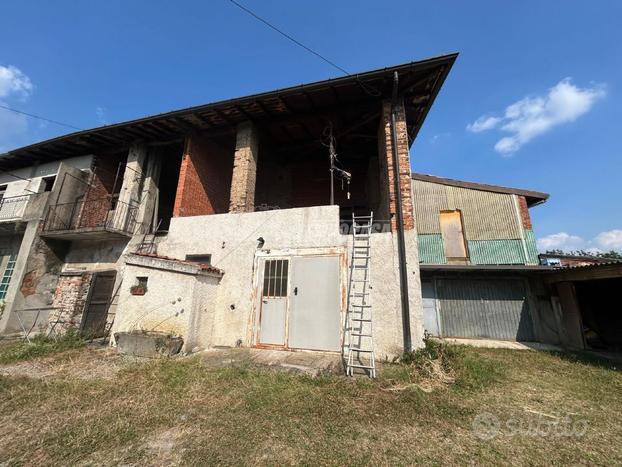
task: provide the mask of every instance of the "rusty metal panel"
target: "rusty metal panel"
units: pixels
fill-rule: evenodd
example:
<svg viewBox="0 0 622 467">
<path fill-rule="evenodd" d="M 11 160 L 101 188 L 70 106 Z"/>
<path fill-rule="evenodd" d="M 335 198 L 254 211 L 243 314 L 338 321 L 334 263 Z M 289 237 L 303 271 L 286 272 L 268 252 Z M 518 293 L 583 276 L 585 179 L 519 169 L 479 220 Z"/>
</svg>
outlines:
<svg viewBox="0 0 622 467">
<path fill-rule="evenodd" d="M 517 215 L 512 195 L 480 191 L 450 186 L 446 186 L 447 200 L 450 209 L 460 209 L 463 214 L 465 233 L 467 240 L 521 239 L 521 227 Z"/>
<path fill-rule="evenodd" d="M 437 292 L 440 308 L 441 334 L 445 337 L 487 338 L 508 340 L 529 341 L 535 341 L 532 319 L 527 300 L 525 282 L 519 279 L 440 279 L 437 282 Z"/>
<path fill-rule="evenodd" d="M 464 259 L 467 257 L 462 220 L 460 211 L 456 210 L 457 211 L 443 211 L 440 215 L 441 230 L 444 247 L 445 255 L 448 259 Z"/>
<path fill-rule="evenodd" d="M 441 211 L 453 209 L 448 204 L 447 199 L 446 190 L 444 185 L 416 180 L 413 180 L 412 186 L 416 227 L 419 234 L 441 234 L 439 215 Z"/>
</svg>

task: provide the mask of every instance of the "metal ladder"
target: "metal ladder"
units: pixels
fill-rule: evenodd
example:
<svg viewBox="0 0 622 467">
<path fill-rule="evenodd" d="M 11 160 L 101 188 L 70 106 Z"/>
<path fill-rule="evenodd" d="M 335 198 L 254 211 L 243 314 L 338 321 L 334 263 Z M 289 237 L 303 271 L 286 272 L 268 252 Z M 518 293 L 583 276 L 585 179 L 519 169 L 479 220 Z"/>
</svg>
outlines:
<svg viewBox="0 0 622 467">
<path fill-rule="evenodd" d="M 376 376 L 371 298 L 371 277 L 370 272 L 371 250 L 370 239 L 373 220 L 373 212 L 368 216 L 352 216 L 352 251 L 350 267 L 350 277 L 348 291 L 348 308 L 346 316 L 346 325 L 345 329 L 347 338 L 346 363 L 346 372 L 347 376 L 353 376 L 356 370 L 362 370 L 372 378 Z"/>
</svg>

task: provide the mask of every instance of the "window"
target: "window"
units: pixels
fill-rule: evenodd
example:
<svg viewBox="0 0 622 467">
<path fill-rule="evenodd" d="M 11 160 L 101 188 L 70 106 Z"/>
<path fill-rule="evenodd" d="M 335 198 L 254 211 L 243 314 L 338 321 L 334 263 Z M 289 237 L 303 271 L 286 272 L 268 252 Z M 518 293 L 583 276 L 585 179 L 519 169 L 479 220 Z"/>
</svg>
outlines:
<svg viewBox="0 0 622 467">
<path fill-rule="evenodd" d="M 441 211 L 440 216 L 440 223 L 445 255 L 450 263 L 452 260 L 461 261 L 467 260 L 467 253 L 461 212 L 458 209 L 453 211 Z"/>
<path fill-rule="evenodd" d="M 146 289 L 147 287 L 148 281 L 148 277 L 140 276 L 136 278 L 137 280 L 137 285 L 138 287 Z"/>
<path fill-rule="evenodd" d="M 211 254 L 193 254 L 191 255 L 186 255 L 185 260 L 186 258 L 186 261 L 194 262 L 204 264 L 211 264 Z"/>
<path fill-rule="evenodd" d="M 44 177 L 42 180 L 43 192 L 48 192 L 52 191 L 56 178 L 56 176 L 51 176 L 47 177 Z"/>
<path fill-rule="evenodd" d="M 16 259 L 16 255 L 12 254 L 9 258 L 9 260 L 6 267 L 2 278 L 0 281 L 0 300 L 4 299 L 6 296 L 15 265 Z"/>
<path fill-rule="evenodd" d="M 265 263 L 263 281 L 263 297 L 283 297 L 287 296 L 288 264 L 290 260 L 266 260 Z"/>
<path fill-rule="evenodd" d="M 0 201 L 2 200 L 6 192 L 7 186 L 8 185 L 1 185 L 0 188 Z"/>
</svg>

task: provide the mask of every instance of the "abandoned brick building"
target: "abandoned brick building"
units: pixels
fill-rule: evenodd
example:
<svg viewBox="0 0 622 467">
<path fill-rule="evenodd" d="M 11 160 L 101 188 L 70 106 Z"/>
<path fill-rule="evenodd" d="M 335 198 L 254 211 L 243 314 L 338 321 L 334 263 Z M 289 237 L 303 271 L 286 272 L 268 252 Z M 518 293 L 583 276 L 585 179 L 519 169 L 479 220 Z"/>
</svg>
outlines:
<svg viewBox="0 0 622 467">
<path fill-rule="evenodd" d="M 183 338 L 186 351 L 218 346 L 251 346 L 263 348 L 344 351 L 344 347 L 363 349 L 361 335 L 371 334 L 369 327 L 354 334 L 349 320 L 353 296 L 365 297 L 359 306 L 373 308 L 373 340 L 368 350 L 377 359 L 422 345 L 425 330 L 440 335 L 460 335 L 561 342 L 547 293 L 536 280 L 539 271 L 528 207 L 546 200 L 546 194 L 439 179 L 411 173 L 410 148 L 457 55 L 448 55 L 380 70 L 223 101 L 74 133 L 11 151 L 0 157 L 0 189 L 5 189 L 0 210 L 0 243 L 3 309 L 0 332 L 9 333 L 32 329 L 58 333 L 72 326 L 93 335 L 160 331 Z M 483 323 L 496 313 L 484 307 L 461 317 L 466 302 L 484 301 L 490 293 L 503 310 L 495 318 L 506 327 L 501 331 Z M 363 265 L 368 276 L 356 284 L 351 273 Z M 481 212 L 493 213 L 485 227 L 480 223 Z M 358 334 L 358 348 L 350 342 Z"/>
</svg>

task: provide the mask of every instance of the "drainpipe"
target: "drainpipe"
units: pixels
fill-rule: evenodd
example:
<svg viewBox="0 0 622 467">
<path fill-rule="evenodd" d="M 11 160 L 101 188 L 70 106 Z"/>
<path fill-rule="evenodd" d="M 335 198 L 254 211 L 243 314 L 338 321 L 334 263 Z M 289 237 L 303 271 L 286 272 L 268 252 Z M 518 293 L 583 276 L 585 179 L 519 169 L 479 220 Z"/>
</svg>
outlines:
<svg viewBox="0 0 622 467">
<path fill-rule="evenodd" d="M 396 198 L 398 249 L 402 317 L 403 330 L 404 348 L 405 353 L 412 351 L 412 341 L 410 329 L 410 320 L 407 271 L 406 262 L 406 253 L 401 191 L 399 161 L 397 144 L 398 142 L 396 124 L 396 116 L 398 104 L 398 73 L 394 72 L 394 77 L 393 90 L 391 106 L 391 122 L 394 187 Z"/>
</svg>

